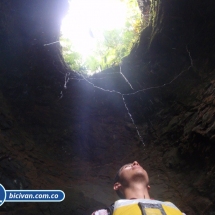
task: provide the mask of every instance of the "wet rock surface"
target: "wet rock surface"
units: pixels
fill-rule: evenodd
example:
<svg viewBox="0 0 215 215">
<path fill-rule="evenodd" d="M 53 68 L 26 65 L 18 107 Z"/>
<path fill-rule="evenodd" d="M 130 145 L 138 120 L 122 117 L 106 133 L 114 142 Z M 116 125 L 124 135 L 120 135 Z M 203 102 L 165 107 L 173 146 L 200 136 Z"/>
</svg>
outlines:
<svg viewBox="0 0 215 215">
<path fill-rule="evenodd" d="M 128 57 L 123 60 L 122 72 L 134 88 L 133 91 L 119 72 L 119 68 L 112 68 L 85 80 L 67 68 L 61 56 L 59 44 L 44 47 L 44 44 L 58 40 L 61 19 L 67 10 L 67 1 L 38 1 L 34 3 L 24 0 L 17 2 L 5 0 L 0 3 L 1 11 L 0 15 L 1 23 L 0 42 L 1 46 L 0 59 L 0 143 L 0 183 L 7 189 L 62 189 L 67 196 L 62 203 L 5 203 L 0 208 L 0 214 L 72 214 L 76 215 L 89 214 L 96 209 L 106 207 L 118 198 L 112 190 L 113 179 L 118 168 L 125 163 L 138 160 L 149 173 L 151 189 L 150 196 L 155 199 L 172 201 L 188 215 L 204 214 L 211 215 L 215 213 L 215 182 L 214 141 L 215 137 L 214 110 L 215 83 L 214 68 L 214 5 L 213 1 L 158 1 L 156 20 L 143 33 L 139 44 Z M 136 129 L 131 120 L 129 112 L 132 116 L 144 143 L 141 142 Z M 65 89 L 65 74 L 69 73 L 69 79 Z M 121 93 L 114 93 L 107 90 L 114 90 Z"/>
</svg>

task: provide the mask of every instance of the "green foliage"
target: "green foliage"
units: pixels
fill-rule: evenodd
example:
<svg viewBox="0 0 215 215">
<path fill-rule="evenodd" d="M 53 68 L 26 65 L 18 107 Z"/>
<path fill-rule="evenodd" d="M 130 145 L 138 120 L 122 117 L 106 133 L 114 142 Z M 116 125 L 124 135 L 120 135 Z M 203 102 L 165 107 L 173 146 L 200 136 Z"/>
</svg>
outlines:
<svg viewBox="0 0 215 215">
<path fill-rule="evenodd" d="M 96 48 L 91 55 L 86 57 L 85 59 L 77 52 L 76 52 L 72 43 L 69 39 L 61 37 L 61 41 L 63 54 L 65 60 L 73 70 L 80 72 L 86 73 L 86 74 L 99 72 L 114 65 L 118 65 L 121 61 L 123 57 L 127 56 L 130 52 L 135 43 L 137 43 L 141 32 L 145 25 L 142 15 L 140 11 L 136 0 L 120 0 L 127 4 L 128 11 L 127 16 L 126 22 L 124 28 L 118 29 L 107 30 L 103 32 L 103 39 L 96 41 Z"/>
</svg>

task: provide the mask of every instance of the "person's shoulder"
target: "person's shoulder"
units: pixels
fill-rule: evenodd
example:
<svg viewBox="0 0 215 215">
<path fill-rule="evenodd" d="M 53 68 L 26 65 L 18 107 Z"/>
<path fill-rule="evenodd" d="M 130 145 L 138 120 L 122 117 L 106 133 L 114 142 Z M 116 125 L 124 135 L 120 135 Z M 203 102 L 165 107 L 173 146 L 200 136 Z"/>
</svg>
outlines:
<svg viewBox="0 0 215 215">
<path fill-rule="evenodd" d="M 105 209 L 100 209 L 102 210 L 98 210 L 92 213 L 92 215 L 109 215 L 108 211 Z"/>
</svg>

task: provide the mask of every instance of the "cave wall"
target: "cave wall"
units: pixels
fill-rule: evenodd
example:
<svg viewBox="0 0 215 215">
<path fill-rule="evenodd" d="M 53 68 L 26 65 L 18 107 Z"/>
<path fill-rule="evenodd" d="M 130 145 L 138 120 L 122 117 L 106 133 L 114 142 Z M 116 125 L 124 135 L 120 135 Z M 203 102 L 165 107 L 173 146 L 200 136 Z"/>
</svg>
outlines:
<svg viewBox="0 0 215 215">
<path fill-rule="evenodd" d="M 62 58 L 59 44 L 45 45 L 59 40 L 60 21 L 68 9 L 67 1 L 31 1 L 23 0 L 18 2 L 2 0 L 0 4 L 1 11 L 0 54 L 0 99 L 1 103 L 0 116 L 1 141 L 0 162 L 0 182 L 7 189 L 60 189 L 65 191 L 66 197 L 62 203 L 5 203 L 0 209 L 1 213 L 12 214 L 90 214 L 93 210 L 110 204 L 117 198 L 112 190 L 112 180 L 117 169 L 124 163 L 138 160 L 149 173 L 151 181 L 151 196 L 156 199 L 172 201 L 187 214 L 213 214 L 215 198 L 214 159 L 214 45 L 214 1 L 159 1 L 152 24 L 143 31 L 139 45 L 134 48 L 129 56 L 123 60 L 122 71 L 134 88 L 133 91 L 118 72 L 119 68 L 113 68 L 96 75 L 87 82 L 68 68 Z M 131 96 L 124 96 L 125 101 L 143 139 L 144 145 L 140 140 L 120 95 L 95 88 L 92 84 L 104 89 L 115 90 L 124 93 L 131 93 L 138 90 L 142 91 Z M 65 88 L 65 73 L 70 78 Z"/>
</svg>

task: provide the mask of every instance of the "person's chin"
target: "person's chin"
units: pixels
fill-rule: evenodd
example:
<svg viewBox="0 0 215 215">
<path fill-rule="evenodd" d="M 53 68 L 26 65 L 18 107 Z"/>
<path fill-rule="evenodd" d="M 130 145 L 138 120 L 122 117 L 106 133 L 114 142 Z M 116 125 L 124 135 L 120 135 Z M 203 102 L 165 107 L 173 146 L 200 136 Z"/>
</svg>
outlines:
<svg viewBox="0 0 215 215">
<path fill-rule="evenodd" d="M 135 169 L 137 170 L 133 172 L 135 172 L 134 175 L 137 175 L 142 176 L 140 175 L 144 176 L 145 174 L 145 172 L 141 169 Z"/>
<path fill-rule="evenodd" d="M 145 172 L 143 168 L 140 166 L 136 167 L 134 167 L 133 170 L 136 171 L 141 172 Z"/>
</svg>

